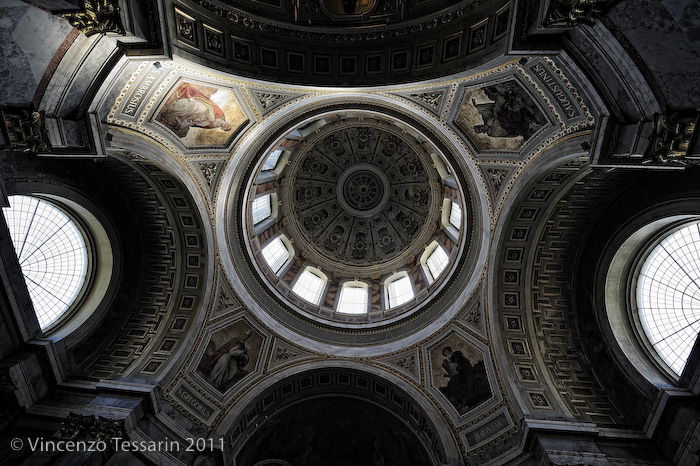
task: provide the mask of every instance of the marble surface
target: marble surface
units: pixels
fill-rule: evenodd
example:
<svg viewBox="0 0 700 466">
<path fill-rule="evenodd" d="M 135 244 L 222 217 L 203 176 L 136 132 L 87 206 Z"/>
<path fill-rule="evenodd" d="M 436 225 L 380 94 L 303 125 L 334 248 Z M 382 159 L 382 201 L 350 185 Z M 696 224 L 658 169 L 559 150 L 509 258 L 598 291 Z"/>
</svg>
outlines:
<svg viewBox="0 0 700 466">
<path fill-rule="evenodd" d="M 610 11 L 608 18 L 623 32 L 651 73 L 670 107 L 677 109 L 700 107 L 700 95 L 697 91 L 697 84 L 700 80 L 700 2 L 696 0 L 627 0 L 619 4 Z"/>
<path fill-rule="evenodd" d="M 4 84 L 0 89 L 0 105 L 21 105 L 30 103 L 48 65 L 56 52 L 72 28 L 68 22 L 45 11 L 40 10 L 18 0 L 5 0 L 0 7 L 0 79 Z M 26 46 L 33 43 L 33 47 Z"/>
</svg>

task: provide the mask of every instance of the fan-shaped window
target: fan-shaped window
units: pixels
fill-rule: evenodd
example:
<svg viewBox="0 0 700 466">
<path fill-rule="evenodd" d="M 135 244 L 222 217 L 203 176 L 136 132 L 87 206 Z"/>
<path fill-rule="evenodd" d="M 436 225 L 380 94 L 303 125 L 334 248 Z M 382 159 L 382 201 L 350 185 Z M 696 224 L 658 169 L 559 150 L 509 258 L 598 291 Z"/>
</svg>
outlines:
<svg viewBox="0 0 700 466">
<path fill-rule="evenodd" d="M 667 235 L 650 251 L 639 272 L 636 289 L 636 303 L 639 320 L 645 335 L 652 347 L 663 361 L 679 376 L 682 372 L 700 329 L 700 223 L 695 222 L 684 226 Z"/>
<path fill-rule="evenodd" d="M 89 254 L 86 238 L 75 220 L 59 206 L 47 200 L 31 196 L 15 195 L 9 197 L 10 207 L 3 209 L 14 246 L 41 329 L 46 330 L 58 321 L 73 308 L 85 286 L 89 268 Z"/>
<path fill-rule="evenodd" d="M 452 201 L 450 208 L 449 223 L 453 226 L 458 229 L 461 227 L 462 217 L 462 212 L 461 208 L 458 203 Z"/>
<path fill-rule="evenodd" d="M 355 281 L 344 283 L 341 289 L 338 304 L 337 311 L 341 313 L 352 314 L 363 314 L 368 312 L 368 287 L 366 283 Z"/>
<path fill-rule="evenodd" d="M 320 271 L 315 270 L 310 267 L 307 267 L 298 278 L 292 289 L 293 292 L 303 299 L 313 304 L 318 305 L 325 287 L 326 279 Z"/>
<path fill-rule="evenodd" d="M 252 205 L 252 213 L 253 223 L 257 224 L 264 220 L 268 218 L 272 215 L 272 209 L 271 194 L 265 194 L 267 195 L 260 196 L 254 199 Z"/>
<path fill-rule="evenodd" d="M 292 255 L 287 245 L 282 236 L 278 236 L 270 241 L 266 246 L 262 248 L 262 253 L 265 260 L 274 273 L 278 273 L 291 257 Z"/>
<path fill-rule="evenodd" d="M 404 272 L 391 277 L 386 283 L 386 290 L 388 305 L 389 308 L 393 308 L 401 305 L 409 301 L 414 298 L 414 293 L 411 281 L 407 274 Z"/>
</svg>

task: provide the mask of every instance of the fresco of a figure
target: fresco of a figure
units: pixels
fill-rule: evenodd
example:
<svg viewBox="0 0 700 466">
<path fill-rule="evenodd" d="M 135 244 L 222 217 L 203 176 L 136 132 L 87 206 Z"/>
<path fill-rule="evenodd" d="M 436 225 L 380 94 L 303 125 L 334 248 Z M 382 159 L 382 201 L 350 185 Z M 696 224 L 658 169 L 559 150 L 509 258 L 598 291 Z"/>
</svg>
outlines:
<svg viewBox="0 0 700 466">
<path fill-rule="evenodd" d="M 239 321 L 213 334 L 197 367 L 197 372 L 215 388 L 221 392 L 225 392 L 237 382 L 247 375 L 255 368 L 261 344 L 261 337 L 243 322 Z"/>
<path fill-rule="evenodd" d="M 453 334 L 431 350 L 432 378 L 433 383 L 457 410 L 462 415 L 491 397 L 491 392 L 482 353 L 475 348 L 458 335 Z"/>
<path fill-rule="evenodd" d="M 516 151 L 541 128 L 547 123 L 545 116 L 524 89 L 513 80 L 484 87 L 467 93 L 466 94 L 456 119 L 456 124 L 461 128 L 480 151 L 495 150 Z"/>
<path fill-rule="evenodd" d="M 187 147 L 220 146 L 225 145 L 242 125 L 246 123 L 247 118 L 234 93 L 231 89 L 210 87 L 188 82 L 181 82 L 171 94 L 167 97 L 158 114 L 156 120 L 175 134 L 183 143 Z"/>
</svg>

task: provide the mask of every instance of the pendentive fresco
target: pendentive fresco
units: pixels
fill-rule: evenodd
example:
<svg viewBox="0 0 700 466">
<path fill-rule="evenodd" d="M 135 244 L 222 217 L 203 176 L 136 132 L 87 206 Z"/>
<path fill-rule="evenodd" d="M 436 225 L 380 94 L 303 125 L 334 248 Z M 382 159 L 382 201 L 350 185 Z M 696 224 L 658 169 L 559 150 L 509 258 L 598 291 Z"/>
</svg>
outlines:
<svg viewBox="0 0 700 466">
<path fill-rule="evenodd" d="M 226 145 L 240 127 L 246 123 L 247 118 L 236 97 L 232 90 L 223 88 L 218 88 L 187 82 L 181 82 L 165 100 L 155 120 L 162 124 L 176 135 L 186 147 L 190 148 Z"/>
<path fill-rule="evenodd" d="M 464 130 L 479 151 L 517 151 L 541 128 L 547 123 L 545 116 L 525 90 L 515 81 L 505 82 L 486 86 L 466 93 L 456 121 L 459 127 Z"/>
</svg>

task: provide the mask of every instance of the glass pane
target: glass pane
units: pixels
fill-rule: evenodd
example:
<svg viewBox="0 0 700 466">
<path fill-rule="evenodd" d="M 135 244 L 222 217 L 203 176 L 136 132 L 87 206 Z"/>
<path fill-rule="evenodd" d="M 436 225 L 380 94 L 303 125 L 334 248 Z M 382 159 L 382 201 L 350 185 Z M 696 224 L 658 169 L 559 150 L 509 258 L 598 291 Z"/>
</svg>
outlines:
<svg viewBox="0 0 700 466">
<path fill-rule="evenodd" d="M 451 205 L 449 221 L 455 228 L 459 229 L 461 226 L 462 213 L 461 208 L 457 203 L 453 201 Z"/>
<path fill-rule="evenodd" d="M 44 330 L 60 318 L 73 305 L 84 285 L 88 270 L 88 253 L 85 238 L 73 220 L 62 210 L 50 202 L 30 196 L 15 195 L 9 197 L 10 207 L 3 209 L 8 225 L 13 243 L 40 326 Z"/>
<path fill-rule="evenodd" d="M 271 207 L 271 194 L 266 194 L 268 195 L 261 196 L 254 199 L 252 205 L 252 213 L 253 223 L 256 224 L 270 217 L 272 212 Z"/>
<path fill-rule="evenodd" d="M 652 250 L 641 269 L 637 284 L 636 295 L 639 318 L 648 340 L 664 362 L 679 376 L 682 372 L 700 329 L 700 224 L 695 223 L 686 226 L 667 236 Z"/>
<path fill-rule="evenodd" d="M 387 290 L 389 301 L 389 308 L 395 307 L 410 301 L 414 296 L 414 295 L 410 279 L 406 276 L 405 276 L 387 284 Z"/>
<path fill-rule="evenodd" d="M 324 280 L 308 270 L 305 270 L 298 279 L 292 289 L 293 292 L 310 303 L 318 305 L 320 301 L 321 295 L 325 284 Z"/>
<path fill-rule="evenodd" d="M 449 258 L 443 247 L 440 244 L 427 259 L 426 263 L 431 274 L 433 280 L 437 278 L 444 271 L 447 266 L 449 262 Z"/>
<path fill-rule="evenodd" d="M 263 171 L 271 170 L 275 169 L 280 158 L 282 153 L 282 149 L 276 149 L 271 153 L 265 161 L 262 167 Z"/>
<path fill-rule="evenodd" d="M 341 313 L 354 314 L 363 314 L 368 312 L 368 288 L 363 286 L 345 284 L 341 289 L 337 311 Z"/>
<path fill-rule="evenodd" d="M 277 237 L 269 242 L 262 250 L 262 254 L 269 266 L 275 274 L 279 271 L 289 258 L 290 256 L 289 252 L 280 237 Z"/>
</svg>

